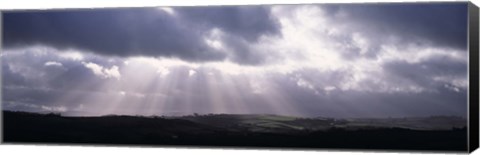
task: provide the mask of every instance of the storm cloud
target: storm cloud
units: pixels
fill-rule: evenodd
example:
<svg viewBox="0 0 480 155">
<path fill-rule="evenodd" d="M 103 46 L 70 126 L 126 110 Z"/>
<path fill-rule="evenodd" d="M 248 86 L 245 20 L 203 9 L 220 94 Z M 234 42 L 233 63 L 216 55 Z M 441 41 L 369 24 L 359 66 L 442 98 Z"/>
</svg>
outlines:
<svg viewBox="0 0 480 155">
<path fill-rule="evenodd" d="M 175 57 L 195 61 L 223 60 L 227 55 L 217 51 L 206 43 L 204 39 L 212 29 L 216 28 L 229 34 L 238 36 L 238 39 L 253 43 L 262 35 L 277 33 L 278 28 L 274 20 L 269 13 L 268 8 L 256 6 L 249 6 L 245 7 L 183 7 L 175 10 L 174 14 L 170 14 L 160 8 L 105 9 L 85 10 L 65 10 L 49 11 L 9 12 L 4 14 L 4 44 L 5 48 L 34 44 L 42 44 L 52 46 L 60 49 L 73 48 L 97 53 L 105 55 L 132 56 Z M 243 47 L 234 51 L 241 55 Z"/>
<path fill-rule="evenodd" d="M 421 41 L 419 42 L 433 46 L 438 46 L 466 50 L 467 46 L 467 14 L 466 3 L 441 3 L 437 4 L 423 3 L 402 3 L 400 4 L 375 4 L 377 5 L 361 4 L 325 5 L 325 9 L 327 13 L 336 19 L 348 23 L 363 23 L 359 25 L 351 26 L 352 29 L 363 29 L 364 33 L 369 35 L 368 39 L 378 39 L 377 42 L 387 38 L 392 35 L 405 42 L 416 40 Z"/>
</svg>

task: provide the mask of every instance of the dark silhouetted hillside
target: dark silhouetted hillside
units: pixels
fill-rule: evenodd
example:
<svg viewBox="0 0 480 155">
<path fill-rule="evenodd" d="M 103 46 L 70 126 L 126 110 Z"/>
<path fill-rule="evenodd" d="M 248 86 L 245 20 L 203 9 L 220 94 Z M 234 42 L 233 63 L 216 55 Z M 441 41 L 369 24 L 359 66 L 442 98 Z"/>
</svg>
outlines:
<svg viewBox="0 0 480 155">
<path fill-rule="evenodd" d="M 4 142 L 11 143 L 64 143 L 87 144 L 118 144 L 141 145 L 180 145 L 213 146 L 267 147 L 298 148 L 330 148 L 353 149 L 393 149 L 422 150 L 465 151 L 467 146 L 467 132 L 465 126 L 462 126 L 462 118 L 451 117 L 405 118 L 397 120 L 391 119 L 371 119 L 341 120 L 321 118 L 301 118 L 273 115 L 231 115 L 227 114 L 186 116 L 178 117 L 150 117 L 128 116 L 76 117 L 65 117 L 58 114 L 43 114 L 3 111 Z M 452 123 L 449 125 L 441 125 L 446 122 Z"/>
</svg>

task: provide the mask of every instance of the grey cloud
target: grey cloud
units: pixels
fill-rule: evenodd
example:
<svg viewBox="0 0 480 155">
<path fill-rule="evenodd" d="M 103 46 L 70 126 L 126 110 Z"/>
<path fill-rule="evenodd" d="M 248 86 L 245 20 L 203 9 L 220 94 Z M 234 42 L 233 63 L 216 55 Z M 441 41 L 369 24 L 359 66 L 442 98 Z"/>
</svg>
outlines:
<svg viewBox="0 0 480 155">
<path fill-rule="evenodd" d="M 181 7 L 174 10 L 180 17 L 170 15 L 156 8 L 118 9 L 74 10 L 47 11 L 11 12 L 4 13 L 4 46 L 8 48 L 36 44 L 46 44 L 60 49 L 75 48 L 105 55 L 132 56 L 175 57 L 190 61 L 212 61 L 225 59 L 227 55 L 217 51 L 206 44 L 203 39 L 204 35 L 213 28 L 218 28 L 231 35 L 240 36 L 236 38 L 251 42 L 255 42 L 258 37 L 264 34 L 277 33 L 278 28 L 270 16 L 267 8 L 252 6 L 243 7 Z M 243 50 L 234 50 L 240 54 Z M 237 47 L 239 45 L 231 45 Z"/>
<path fill-rule="evenodd" d="M 175 56 L 187 59 L 215 59 L 219 56 L 212 55 L 208 55 L 208 47 L 202 43 L 198 33 L 178 23 L 167 14 L 155 9 L 103 9 L 99 10 L 81 10 L 57 11 L 5 13 L 4 18 L 5 46 L 19 46 L 38 43 L 50 45 L 61 49 L 66 48 L 77 48 L 94 52 L 106 55 L 116 55 L 123 56 L 136 55 L 159 56 Z"/>
<path fill-rule="evenodd" d="M 38 62 L 32 61 L 21 61 L 21 57 L 7 57 L 2 57 L 2 78 L 3 82 L 2 87 L 2 103 L 5 109 L 10 110 L 22 110 L 38 112 L 49 112 L 56 108 L 65 108 L 66 112 L 70 112 L 82 104 L 91 104 L 91 97 L 103 96 L 106 98 L 115 98 L 108 94 L 111 88 L 104 88 L 103 85 L 112 85 L 112 81 L 103 79 L 96 76 L 89 70 L 77 62 L 63 61 L 65 70 L 57 68 L 48 67 L 40 65 L 34 65 Z M 19 62 L 26 67 L 42 72 L 44 76 L 34 77 L 16 72 L 11 72 L 10 66 L 20 65 L 11 62 Z M 44 57 L 36 57 L 39 61 L 47 57 L 50 60 L 62 61 L 58 57 L 54 57 L 51 55 Z M 83 114 L 89 114 L 93 111 L 83 111 Z"/>
<path fill-rule="evenodd" d="M 181 15 L 199 25 L 210 27 L 215 27 L 219 28 L 224 31 L 231 33 L 232 35 L 239 36 L 249 41 L 256 41 L 261 35 L 270 34 L 275 34 L 279 33 L 279 27 L 278 23 L 275 18 L 270 15 L 270 11 L 268 6 L 219 6 L 215 7 L 185 7 L 176 9 Z"/>
<path fill-rule="evenodd" d="M 434 81 L 433 77 L 447 77 L 450 79 L 467 79 L 467 62 L 462 62 L 456 61 L 446 57 L 433 57 L 429 59 L 422 62 L 414 63 L 410 63 L 403 61 L 397 61 L 384 64 L 383 67 L 387 76 L 386 78 L 392 81 L 392 83 L 403 84 L 412 84 L 426 88 L 437 90 L 438 89 L 444 87 L 445 84 L 452 84 L 436 81 Z"/>
<path fill-rule="evenodd" d="M 397 39 L 393 44 L 405 45 L 409 43 L 414 43 L 418 45 L 448 48 L 466 51 L 467 47 L 467 3 L 415 3 L 408 4 L 326 4 L 321 7 L 326 10 L 327 14 L 331 21 L 346 27 L 348 32 L 359 32 L 367 38 L 373 43 L 368 53 L 370 57 L 374 57 L 379 50 L 379 46 L 392 41 L 390 37 L 393 36 Z M 339 41 L 351 42 L 350 36 L 343 36 Z M 351 49 L 352 53 L 344 54 L 347 56 L 358 54 L 357 49 Z M 346 13 L 346 17 L 341 15 Z"/>
<path fill-rule="evenodd" d="M 251 43 L 247 41 L 241 39 L 237 39 L 239 38 L 235 36 L 228 36 L 224 38 L 223 42 L 233 50 L 233 55 L 229 57 L 231 61 L 236 62 L 240 64 L 247 65 L 257 65 L 266 63 L 266 60 L 264 60 L 268 57 L 264 55 L 258 51 L 257 51 L 250 46 Z"/>
<path fill-rule="evenodd" d="M 99 104 L 100 104 L 101 100 L 94 102 L 91 99 L 96 97 L 97 98 L 101 97 L 106 98 L 113 98 L 119 96 L 113 96 L 105 92 L 84 91 L 78 90 L 69 90 L 51 89 L 47 89 L 23 87 L 3 87 L 3 95 L 2 104 L 6 110 L 21 110 L 37 112 L 57 112 L 57 110 L 52 110 L 52 108 L 65 108 L 61 112 L 65 114 L 73 113 L 77 113 L 81 112 L 83 115 L 88 114 L 94 114 L 98 115 L 95 110 L 102 108 Z M 78 107 L 83 105 L 97 105 L 92 108 L 88 109 L 83 109 L 83 111 L 79 111 Z"/>
<path fill-rule="evenodd" d="M 22 76 L 18 74 L 13 73 L 10 68 L 8 64 L 6 64 L 3 60 L 2 62 L 2 85 L 5 86 L 20 86 L 25 84 L 26 83 L 26 79 Z"/>
<path fill-rule="evenodd" d="M 4 14 L 4 44 L 6 48 L 34 44 L 46 44 L 60 49 L 71 48 L 76 48 L 105 55 L 128 56 L 136 56 L 175 57 L 190 61 L 221 61 L 227 59 L 242 64 L 251 64 L 255 65 L 265 63 L 269 56 L 260 54 L 249 46 L 257 42 L 261 35 L 280 35 L 280 25 L 270 13 L 270 6 L 210 6 L 206 7 L 174 7 L 175 15 L 173 16 L 156 8 L 77 10 L 14 12 L 8 12 Z M 359 31 L 372 42 L 366 55 L 373 58 L 387 39 L 389 35 L 400 37 L 400 45 L 413 42 L 441 47 L 461 49 L 466 49 L 466 22 L 467 18 L 466 3 L 450 3 L 428 4 L 420 3 L 416 4 L 347 4 L 343 5 L 333 4 L 318 5 L 326 10 L 331 22 L 347 27 L 346 33 Z M 204 36 L 215 27 L 226 33 L 222 41 L 228 47 L 232 49 L 231 53 L 220 52 L 205 43 Z M 358 57 L 358 48 L 345 49 L 343 55 L 348 58 Z M 339 37 L 336 41 L 348 44 L 352 42 L 350 35 Z M 350 16 L 344 17 L 338 16 L 344 11 Z M 417 42 L 424 39 L 428 42 Z"/>
<path fill-rule="evenodd" d="M 467 90 L 462 90 L 459 92 L 455 92 L 444 87 L 438 87 L 436 92 L 397 92 L 393 93 L 387 92 L 374 92 L 354 90 L 336 90 L 326 93 L 320 89 L 324 86 L 334 86 L 339 85 L 346 80 L 339 72 L 337 77 L 334 73 L 322 73 L 305 70 L 283 76 L 270 75 L 267 81 L 272 82 L 276 87 L 278 92 L 282 92 L 283 97 L 288 100 L 288 104 L 292 106 L 300 115 L 311 117 L 321 116 L 330 117 L 389 117 L 420 116 L 443 115 L 457 115 L 464 116 L 466 111 Z M 319 88 L 320 94 L 316 94 L 309 90 L 302 88 L 297 85 L 295 80 L 291 80 L 298 75 L 313 82 Z M 254 100 L 253 102 L 260 104 L 259 100 Z M 394 78 L 389 82 L 395 82 Z"/>
<path fill-rule="evenodd" d="M 58 91 L 54 92 L 51 92 L 54 90 L 46 89 L 35 88 L 23 87 L 12 87 L 4 86 L 3 89 L 3 98 L 2 100 L 6 102 L 19 102 L 28 104 L 41 105 L 55 104 L 56 99 L 60 98 L 63 95 L 65 95 L 65 92 Z"/>
<path fill-rule="evenodd" d="M 88 86 L 105 84 L 111 81 L 94 75 L 92 71 L 84 66 L 81 61 L 64 58 L 58 55 L 53 51 L 44 51 L 42 52 L 38 49 L 31 49 L 24 52 L 4 52 L 1 58 L 2 64 L 2 74 L 3 86 L 14 87 L 37 88 L 42 88 L 60 90 L 64 90 L 64 91 L 84 88 L 81 90 L 95 90 L 95 87 L 86 87 Z M 103 59 L 93 56 L 85 55 L 85 61 L 98 63 L 106 67 L 114 66 L 107 59 Z M 45 66 L 44 63 L 54 61 L 62 64 L 62 67 L 57 67 Z"/>
</svg>

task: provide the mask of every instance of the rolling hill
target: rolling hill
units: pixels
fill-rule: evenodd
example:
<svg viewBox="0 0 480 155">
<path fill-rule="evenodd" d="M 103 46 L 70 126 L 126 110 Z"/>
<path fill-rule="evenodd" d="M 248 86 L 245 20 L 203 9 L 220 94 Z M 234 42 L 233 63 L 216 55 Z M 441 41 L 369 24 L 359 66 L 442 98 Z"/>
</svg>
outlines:
<svg viewBox="0 0 480 155">
<path fill-rule="evenodd" d="M 315 118 L 301 118 L 288 116 L 270 115 L 248 115 L 216 114 L 170 117 L 119 116 L 113 115 L 97 117 L 68 117 L 55 114 L 44 114 L 21 112 L 3 111 L 3 141 L 7 143 L 49 143 L 123 145 L 162 145 L 250 147 L 310 148 L 361 149 L 378 149 L 389 150 L 393 149 L 422 150 L 466 151 L 467 144 L 466 120 L 458 117 L 440 116 L 420 118 L 351 119 Z"/>
</svg>

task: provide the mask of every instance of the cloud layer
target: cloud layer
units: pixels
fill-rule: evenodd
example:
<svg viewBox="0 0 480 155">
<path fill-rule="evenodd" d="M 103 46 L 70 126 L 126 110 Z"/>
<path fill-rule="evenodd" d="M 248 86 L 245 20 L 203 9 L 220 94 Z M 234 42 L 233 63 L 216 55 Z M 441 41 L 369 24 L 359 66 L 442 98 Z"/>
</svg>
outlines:
<svg viewBox="0 0 480 155">
<path fill-rule="evenodd" d="M 337 4 L 315 5 L 239 6 L 190 7 L 45 11 L 39 12 L 11 12 L 4 14 L 4 44 L 2 56 L 3 104 L 6 109 L 37 111 L 59 111 L 74 115 L 128 114 L 157 115 L 176 115 L 196 113 L 268 113 L 304 116 L 365 117 L 449 115 L 465 116 L 468 84 L 466 40 L 467 32 L 467 3 L 415 4 Z"/>
<path fill-rule="evenodd" d="M 195 61 L 224 60 L 228 55 L 209 45 L 205 40 L 211 36 L 211 31 L 217 30 L 232 36 L 233 42 L 252 42 L 262 35 L 275 34 L 278 28 L 266 8 L 257 6 L 249 7 L 188 7 L 175 9 L 168 12 L 161 8 L 78 10 L 30 12 L 6 13 L 4 20 L 5 47 L 22 46 L 32 44 L 44 44 L 61 49 L 74 48 L 106 55 L 125 56 L 148 56 L 175 57 Z M 242 57 L 246 51 L 240 51 L 246 48 L 241 45 L 234 45 L 233 55 Z"/>
<path fill-rule="evenodd" d="M 60 49 L 75 48 L 105 55 L 134 56 L 175 57 L 192 61 L 220 61 L 228 59 L 245 64 L 261 64 L 266 60 L 265 56 L 257 54 L 249 45 L 258 42 L 261 36 L 279 35 L 280 28 L 279 21 L 268 6 L 219 6 L 215 7 L 180 7 L 176 8 L 114 9 L 42 11 L 16 12 L 5 13 L 4 22 L 5 47 L 10 47 L 34 44 L 46 44 Z M 386 40 L 390 37 L 405 42 L 416 40 L 421 43 L 460 49 L 466 49 L 466 4 L 461 3 L 447 4 L 427 4 L 379 4 L 375 5 L 361 4 L 348 4 L 342 5 L 330 4 L 321 6 L 327 19 L 313 19 L 317 20 L 328 20 L 333 23 L 340 23 L 336 27 L 344 31 L 362 31 L 361 35 L 368 38 L 377 43 Z M 216 40 L 218 44 L 223 44 L 225 49 L 220 49 L 216 46 L 210 44 Z M 373 52 L 379 48 L 371 44 L 367 52 Z M 286 6 L 285 12 L 297 6 Z M 337 39 L 356 39 L 348 36 L 342 37 Z"/>
</svg>

